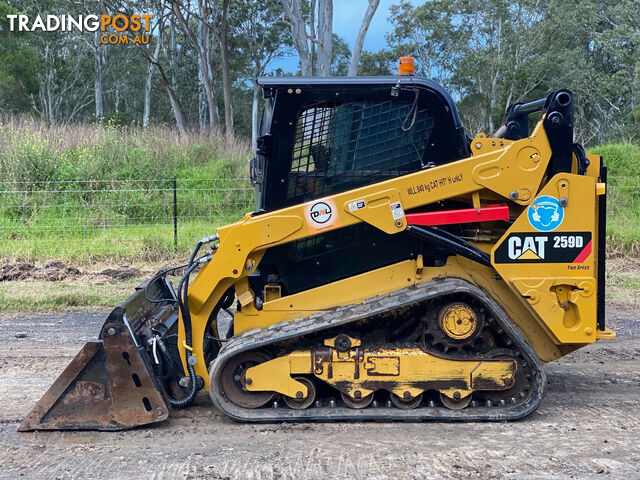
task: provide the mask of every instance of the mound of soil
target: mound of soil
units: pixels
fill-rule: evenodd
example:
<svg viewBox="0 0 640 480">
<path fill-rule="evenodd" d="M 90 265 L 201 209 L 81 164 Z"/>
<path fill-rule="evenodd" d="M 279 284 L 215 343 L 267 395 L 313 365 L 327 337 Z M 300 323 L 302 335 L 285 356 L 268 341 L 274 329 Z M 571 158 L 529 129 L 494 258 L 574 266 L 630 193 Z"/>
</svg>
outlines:
<svg viewBox="0 0 640 480">
<path fill-rule="evenodd" d="M 142 272 L 136 268 L 127 265 L 123 265 L 118 268 L 109 268 L 104 270 L 99 274 L 109 277 L 113 279 L 122 280 L 143 276 Z"/>
<path fill-rule="evenodd" d="M 29 279 L 33 279 L 51 281 L 57 281 L 65 279 L 71 276 L 76 276 L 81 274 L 80 270 L 73 266 L 69 266 L 58 260 L 52 260 L 47 262 L 41 267 L 36 267 L 34 264 L 25 262 L 13 264 L 5 264 L 0 267 L 0 281 L 11 281 Z"/>
<path fill-rule="evenodd" d="M 3 264 L 0 268 L 0 281 L 4 281 L 21 280 L 30 277 L 32 272 L 35 268 L 35 264 L 24 262 L 23 263 L 9 264 Z"/>
<path fill-rule="evenodd" d="M 75 267 L 66 265 L 62 262 L 58 260 L 51 260 L 44 264 L 41 269 L 36 269 L 33 276 L 36 279 L 51 281 L 57 281 L 65 279 L 70 276 L 80 275 L 80 270 Z"/>
</svg>

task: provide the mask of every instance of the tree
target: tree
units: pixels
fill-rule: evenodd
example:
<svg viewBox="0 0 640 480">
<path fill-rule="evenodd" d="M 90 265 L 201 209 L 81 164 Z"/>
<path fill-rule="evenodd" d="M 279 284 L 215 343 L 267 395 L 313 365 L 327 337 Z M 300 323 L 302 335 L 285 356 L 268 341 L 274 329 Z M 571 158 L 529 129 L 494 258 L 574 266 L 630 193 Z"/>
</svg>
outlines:
<svg viewBox="0 0 640 480">
<path fill-rule="evenodd" d="M 142 125 L 144 128 L 149 127 L 151 111 L 151 94 L 153 73 L 156 68 L 155 62 L 156 64 L 159 59 L 163 43 L 165 22 L 164 15 L 164 6 L 162 3 L 156 10 L 156 24 L 153 30 L 156 30 L 156 43 L 153 54 L 151 57 L 152 61 L 148 61 L 145 84 L 144 97 L 144 107 Z"/>
<path fill-rule="evenodd" d="M 576 95 L 576 137 L 584 143 L 599 143 L 617 138 L 635 139 L 640 138 L 637 123 L 635 129 L 632 112 L 640 102 L 640 76 L 638 68 L 640 57 L 640 12 L 637 2 L 630 0 L 623 0 L 613 3 L 594 0 L 581 0 L 574 2 L 563 0 L 551 0 L 544 23 L 545 41 L 542 50 L 541 60 L 549 71 L 542 84 L 548 89 L 571 88 Z"/>
<path fill-rule="evenodd" d="M 455 0 L 444 0 L 437 2 L 430 2 L 416 8 L 406 0 L 402 0 L 390 8 L 389 22 L 393 25 L 393 29 L 386 36 L 388 45 L 398 54 L 415 56 L 416 60 L 416 72 L 448 86 L 453 70 L 453 62 L 455 55 L 460 49 L 463 42 L 460 33 L 456 29 L 454 22 L 460 23 L 463 19 L 457 16 Z"/>
<path fill-rule="evenodd" d="M 220 48 L 221 57 L 223 92 L 225 115 L 225 133 L 232 136 L 234 132 L 231 91 L 231 84 L 229 68 L 228 49 L 229 12 L 230 0 L 222 0 L 222 6 L 221 25 L 220 30 L 213 30 L 218 40 Z"/>
<path fill-rule="evenodd" d="M 307 76 L 329 76 L 332 56 L 333 24 L 333 0 L 287 0 L 280 0 L 290 27 L 293 43 L 298 53 L 302 75 Z"/>
<path fill-rule="evenodd" d="M 59 32 L 30 32 L 28 35 L 29 43 L 39 57 L 37 75 L 40 87 L 36 95 L 32 95 L 31 106 L 49 123 L 84 120 L 89 107 L 94 104 L 95 96 L 93 77 L 94 62 L 92 49 L 78 34 Z"/>
<path fill-rule="evenodd" d="M 38 94 L 39 86 L 37 74 L 40 62 L 36 51 L 26 43 L 24 36 L 16 32 L 9 32 L 10 25 L 7 15 L 16 13 L 14 9 L 5 3 L 0 1 L 0 109 L 9 112 L 19 112 L 28 111 L 32 105 L 32 95 Z"/>
<path fill-rule="evenodd" d="M 349 77 L 357 75 L 359 65 L 365 38 L 372 19 L 379 5 L 380 0 L 369 0 L 367 9 L 366 11 L 358 33 L 356 39 L 351 56 L 351 60 L 348 72 Z"/>
<path fill-rule="evenodd" d="M 351 49 L 345 40 L 336 34 L 333 34 L 333 40 L 332 55 L 330 67 L 330 74 L 336 76 L 347 76 L 351 58 Z"/>
<path fill-rule="evenodd" d="M 216 66 L 217 56 L 215 49 L 211 41 L 219 13 L 218 5 L 212 5 L 206 0 L 198 0 L 197 10 L 191 10 L 192 4 L 185 5 L 178 1 L 171 0 L 172 9 L 176 19 L 185 35 L 189 38 L 198 55 L 199 77 L 206 94 L 209 114 L 209 128 L 215 130 L 219 124 L 217 116 L 217 103 L 214 80 L 214 71 Z"/>
<path fill-rule="evenodd" d="M 379 5 L 380 0 L 369 0 L 353 49 L 345 55 L 343 45 L 336 45 L 333 30 L 333 0 L 280 0 L 289 25 L 293 42 L 299 57 L 301 74 L 307 76 L 326 76 L 330 74 L 347 75 L 356 75 L 366 35 L 372 19 Z M 349 68 L 334 64 L 335 58 L 350 58 Z M 334 54 L 333 49 L 337 47 L 341 49 L 338 55 Z"/>
<path fill-rule="evenodd" d="M 298 53 L 302 75 L 386 75 L 395 73 L 398 55 L 416 56 L 416 72 L 434 79 L 448 88 L 456 102 L 465 128 L 472 135 L 481 130 L 489 133 L 497 127 L 508 104 L 543 97 L 558 88 L 570 88 L 576 95 L 575 135 L 582 143 L 640 139 L 640 11 L 635 0 L 608 2 L 601 0 L 444 0 L 421 2 L 394 0 L 390 9 L 388 47 L 377 52 L 363 52 L 364 38 L 379 7 L 379 0 L 367 0 L 355 44 L 351 47 L 333 32 L 333 0 L 107 0 L 0 0 L 0 110 L 11 112 L 35 111 L 49 122 L 79 122 L 106 119 L 127 123 L 129 119 L 140 119 L 145 127 L 154 123 L 172 123 L 181 133 L 194 126 L 213 134 L 220 130 L 223 108 L 226 131 L 257 138 L 259 96 L 258 76 L 284 73 L 270 70 L 273 59 L 291 51 Z M 34 16 L 52 14 L 84 15 L 97 12 L 153 13 L 152 38 L 148 46 L 101 46 L 92 31 L 8 32 L 8 15 L 15 10 Z"/>
<path fill-rule="evenodd" d="M 267 67 L 275 59 L 289 53 L 292 46 L 284 21 L 284 16 L 279 0 L 265 0 L 259 3 L 252 0 L 237 0 L 231 4 L 231 20 L 234 32 L 239 42 L 240 50 L 245 52 L 247 56 L 245 76 L 250 80 L 252 88 L 251 132 L 252 146 L 256 147 L 258 124 L 258 114 L 260 87 L 258 83 L 258 77 L 266 74 Z"/>
<path fill-rule="evenodd" d="M 162 65 L 158 60 L 158 58 L 152 56 L 148 48 L 140 45 L 140 50 L 148 62 L 155 67 L 160 75 L 162 85 L 167 93 L 175 119 L 176 127 L 180 134 L 186 133 L 186 123 L 181 104 Z"/>
<path fill-rule="evenodd" d="M 362 54 L 358 71 L 358 75 L 367 76 L 385 76 L 393 74 L 397 68 L 398 56 L 392 51 L 387 49 L 383 49 L 376 52 L 363 51 Z"/>
<path fill-rule="evenodd" d="M 404 0 L 391 8 L 391 21 L 395 28 L 388 36 L 388 41 L 399 53 L 414 54 L 418 65 L 417 71 L 441 83 L 461 100 L 458 105 L 463 122 L 472 135 L 480 131 L 492 131 L 497 127 L 507 102 L 522 100 L 541 83 L 535 74 L 540 72 L 534 59 L 539 55 L 543 37 L 540 32 L 543 15 L 540 10 L 540 2 L 536 0 L 518 0 L 511 2 L 506 0 L 470 1 L 445 0 L 414 7 Z"/>
<path fill-rule="evenodd" d="M 95 114 L 96 122 L 102 126 L 103 124 L 104 111 L 103 104 L 103 78 L 104 66 L 106 62 L 106 46 L 101 44 L 100 43 L 100 35 L 97 29 L 93 38 L 92 48 L 93 46 L 95 65 L 94 90 L 95 98 Z"/>
</svg>

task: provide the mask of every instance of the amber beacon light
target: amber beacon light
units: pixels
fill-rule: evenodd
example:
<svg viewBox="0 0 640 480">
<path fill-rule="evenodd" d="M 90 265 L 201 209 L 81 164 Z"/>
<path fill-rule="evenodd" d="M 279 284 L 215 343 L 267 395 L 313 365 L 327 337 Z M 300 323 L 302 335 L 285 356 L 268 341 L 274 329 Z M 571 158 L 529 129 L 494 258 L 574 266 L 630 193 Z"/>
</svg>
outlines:
<svg viewBox="0 0 640 480">
<path fill-rule="evenodd" d="M 414 57 L 409 56 L 399 57 L 399 63 L 398 74 L 414 74 L 415 72 Z"/>
</svg>

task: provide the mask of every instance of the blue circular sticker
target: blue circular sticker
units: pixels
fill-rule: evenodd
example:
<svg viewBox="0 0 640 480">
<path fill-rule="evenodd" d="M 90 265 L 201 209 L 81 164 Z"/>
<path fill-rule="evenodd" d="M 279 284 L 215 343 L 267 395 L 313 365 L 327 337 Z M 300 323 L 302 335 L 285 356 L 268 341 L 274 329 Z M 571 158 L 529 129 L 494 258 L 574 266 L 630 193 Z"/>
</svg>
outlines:
<svg viewBox="0 0 640 480">
<path fill-rule="evenodd" d="M 552 231 L 560 226 L 564 217 L 564 210 L 558 199 L 551 196 L 545 195 L 537 198 L 528 208 L 528 219 L 531 226 L 537 230 L 545 232 Z"/>
</svg>

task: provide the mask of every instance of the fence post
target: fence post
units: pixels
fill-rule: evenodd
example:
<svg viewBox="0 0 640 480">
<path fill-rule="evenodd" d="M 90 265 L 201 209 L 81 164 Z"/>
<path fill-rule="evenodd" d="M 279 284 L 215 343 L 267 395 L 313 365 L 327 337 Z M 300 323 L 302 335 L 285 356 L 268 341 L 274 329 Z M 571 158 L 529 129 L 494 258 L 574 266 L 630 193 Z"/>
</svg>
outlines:
<svg viewBox="0 0 640 480">
<path fill-rule="evenodd" d="M 174 237 L 174 252 L 177 252 L 178 243 L 177 222 L 177 179 L 173 178 L 173 215 Z"/>
</svg>

